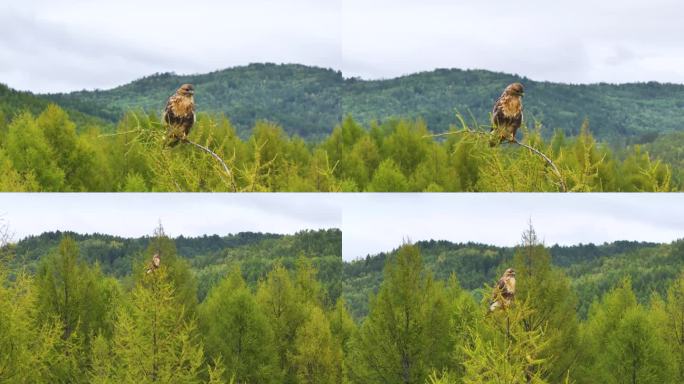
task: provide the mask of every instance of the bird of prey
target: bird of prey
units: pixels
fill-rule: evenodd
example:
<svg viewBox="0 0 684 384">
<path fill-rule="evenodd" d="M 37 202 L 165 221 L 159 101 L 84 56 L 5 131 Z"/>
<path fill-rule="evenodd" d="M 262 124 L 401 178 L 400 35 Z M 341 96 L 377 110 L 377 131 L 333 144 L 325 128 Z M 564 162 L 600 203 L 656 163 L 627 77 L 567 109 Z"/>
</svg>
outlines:
<svg viewBox="0 0 684 384">
<path fill-rule="evenodd" d="M 499 308 L 507 308 L 511 303 L 514 298 L 516 282 L 514 269 L 508 268 L 499 280 L 493 290 L 492 299 L 489 309 L 490 313 Z"/>
<path fill-rule="evenodd" d="M 146 273 L 148 274 L 159 268 L 160 264 L 160 258 L 159 253 L 155 253 L 149 266 Z"/>
<path fill-rule="evenodd" d="M 186 140 L 190 130 L 196 120 L 194 98 L 194 88 L 192 84 L 184 84 L 168 99 L 163 116 L 163 121 L 168 125 L 167 140 L 166 145 L 172 147 L 176 145 L 181 141 Z"/>
<path fill-rule="evenodd" d="M 506 140 L 512 142 L 516 141 L 515 136 L 517 131 L 521 125 L 523 118 L 523 108 L 522 99 L 524 95 L 523 85 L 520 83 L 513 83 L 508 85 L 494 105 L 492 113 L 492 127 L 490 132 L 493 136 L 490 141 L 490 146 L 494 146 Z"/>
</svg>

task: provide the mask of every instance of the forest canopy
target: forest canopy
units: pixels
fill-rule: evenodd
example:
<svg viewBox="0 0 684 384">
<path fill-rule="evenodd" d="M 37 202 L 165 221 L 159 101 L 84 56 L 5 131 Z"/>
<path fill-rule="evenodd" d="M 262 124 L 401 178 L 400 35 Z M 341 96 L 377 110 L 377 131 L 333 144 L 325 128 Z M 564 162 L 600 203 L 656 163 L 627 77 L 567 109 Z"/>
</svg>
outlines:
<svg viewBox="0 0 684 384">
<path fill-rule="evenodd" d="M 361 316 L 344 363 L 351 383 L 419 383 L 442 384 L 503 382 L 510 383 L 677 383 L 684 373 L 684 346 L 678 328 L 684 325 L 681 313 L 684 295 L 684 255 L 681 241 L 666 245 L 620 242 L 602 246 L 546 247 L 539 240 L 532 226 L 524 232 L 520 246 L 498 251 L 492 247 L 475 244 L 451 244 L 447 242 L 427 242 L 403 245 L 391 253 L 354 262 L 344 267 L 354 268 L 355 275 L 345 272 L 345 295 L 358 292 L 367 309 Z M 511 305 L 498 310 L 491 311 L 493 286 L 505 269 L 513 267 L 517 286 Z M 606 265 L 593 269 L 578 263 L 577 268 L 588 270 L 577 276 L 575 268 L 558 268 L 583 258 L 584 253 L 588 258 Z M 636 262 L 652 252 L 663 265 L 664 275 L 650 277 L 653 261 Z M 597 278 L 607 284 L 589 295 L 579 288 Z M 489 267 L 488 276 L 478 276 L 476 270 Z M 596 275 L 599 271 L 616 274 L 607 279 Z M 644 276 L 648 276 L 650 287 L 643 287 Z M 375 287 L 363 292 L 363 284 Z M 582 309 L 582 300 L 590 304 Z"/>
<path fill-rule="evenodd" d="M 632 143 L 647 143 L 664 134 L 680 131 L 684 128 L 684 118 L 679 112 L 684 105 L 684 85 L 656 83 L 610 84 L 567 84 L 537 81 L 517 75 L 480 70 L 438 69 L 389 79 L 371 80 L 344 77 L 340 71 L 294 64 L 254 63 L 204 74 L 180 75 L 169 73 L 155 74 L 109 90 L 82 91 L 65 94 L 39 95 L 66 108 L 116 124 L 127 111 L 142 109 L 158 115 L 165 100 L 181 83 L 193 83 L 197 88 L 197 103 L 201 112 L 229 115 L 240 137 L 246 137 L 257 121 L 265 119 L 278 124 L 290 135 L 296 134 L 308 140 L 324 138 L 345 115 L 351 115 L 365 127 L 374 121 L 383 122 L 394 118 L 414 120 L 423 119 L 434 132 L 447 131 L 456 112 L 468 117 L 474 116 L 479 124 L 486 124 L 494 102 L 506 85 L 516 82 L 523 83 L 527 92 L 525 114 L 531 127 L 537 121 L 545 127 L 545 139 L 559 129 L 568 137 L 578 136 L 584 119 L 590 120 L 597 140 L 617 147 Z"/>
<path fill-rule="evenodd" d="M 294 235 L 246 233 L 222 237 L 216 236 L 169 239 L 160 225 L 152 236 L 138 239 L 125 239 L 112 236 L 52 232 L 10 244 L 6 235 L 0 248 L 0 382 L 109 383 L 225 383 L 294 383 L 335 382 L 339 381 L 342 342 L 336 328 L 339 321 L 346 320 L 343 303 L 339 300 L 341 268 L 340 230 L 303 231 Z M 161 261 L 156 269 L 147 268 L 152 255 L 159 255 Z"/>
<path fill-rule="evenodd" d="M 169 239 L 159 226 L 151 237 L 127 240 L 110 236 L 52 232 L 0 248 L 0 351 L 0 380 L 4 382 L 109 383 L 287 383 L 291 384 L 384 383 L 458 384 L 505 381 L 511 383 L 625 383 L 679 383 L 684 377 L 684 346 L 678 333 L 684 324 L 680 311 L 684 303 L 684 249 L 680 241 L 669 244 L 620 242 L 599 246 L 547 247 L 540 243 L 533 228 L 527 229 L 519 246 L 497 252 L 491 247 L 474 244 L 456 245 L 440 241 L 403 245 L 390 254 L 352 263 L 344 268 L 380 269 L 375 288 L 366 292 L 366 313 L 354 319 L 344 295 L 335 297 L 325 268 L 315 260 L 339 245 L 337 231 L 308 231 L 292 236 L 245 233 L 231 236 Z M 488 312 L 493 284 L 505 268 L 516 269 L 517 288 L 511 304 L 503 309 Z M 130 271 L 119 277 L 103 272 L 99 262 L 105 249 L 129 249 Z M 614 271 L 619 278 L 605 280 L 607 285 L 594 291 L 588 308 L 582 316 L 580 302 L 586 298 L 574 281 L 601 271 Z M 638 261 L 652 253 L 673 272 L 659 277 L 652 294 L 640 298 L 638 286 L 652 261 Z M 468 261 L 492 264 L 487 277 L 470 279 Z M 221 267 L 205 296 L 199 295 L 204 269 Z M 161 255 L 161 265 L 152 271 L 147 267 L 153 254 Z M 606 266 L 595 268 L 577 262 L 582 256 Z M 94 240 L 105 245 L 96 253 L 88 243 Z M 462 264 L 455 272 L 444 262 Z M 260 271 L 255 282 L 247 270 Z M 432 268 L 435 253 L 441 268 Z M 588 271 L 575 276 L 574 266 Z M 201 258 L 205 254 L 222 256 Z"/>
<path fill-rule="evenodd" d="M 249 138 L 241 139 L 230 120 L 224 117 L 201 113 L 188 138 L 197 145 L 186 143 L 174 148 L 164 147 L 165 128 L 156 114 L 129 113 L 118 123 L 115 133 L 104 133 L 96 126 L 80 132 L 67 112 L 55 105 L 50 105 L 37 116 L 23 111 L 6 124 L 0 119 L 0 189 L 4 191 L 123 191 L 130 192 L 161 191 L 316 191 L 326 192 L 367 191 L 371 192 L 446 191 L 590 191 L 650 192 L 682 190 L 683 185 L 677 146 L 655 143 L 648 148 L 662 148 L 668 159 L 675 162 L 675 169 L 638 145 L 616 151 L 595 141 L 587 121 L 577 137 L 566 137 L 560 130 L 546 140 L 539 127 L 523 130 L 520 140 L 546 154 L 556 167 L 552 167 L 538 154 L 520 146 L 506 145 L 490 148 L 487 143 L 487 128 L 475 125 L 453 125 L 449 136 L 433 137 L 424 121 L 399 119 L 363 126 L 348 115 L 323 141 L 311 142 L 296 136 L 288 136 L 280 126 L 266 121 L 257 121 Z M 197 144 L 213 152 L 215 157 Z"/>
</svg>

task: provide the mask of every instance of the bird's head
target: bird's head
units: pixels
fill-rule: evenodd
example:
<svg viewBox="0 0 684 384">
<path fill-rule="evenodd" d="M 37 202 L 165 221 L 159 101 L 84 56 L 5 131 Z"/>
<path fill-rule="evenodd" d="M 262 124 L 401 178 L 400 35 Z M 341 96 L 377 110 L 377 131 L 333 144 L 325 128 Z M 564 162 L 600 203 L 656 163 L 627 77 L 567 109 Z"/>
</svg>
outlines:
<svg viewBox="0 0 684 384">
<path fill-rule="evenodd" d="M 513 268 L 509 268 L 505 271 L 504 276 L 510 276 L 515 277 L 516 272 L 515 271 Z"/>
<path fill-rule="evenodd" d="M 512 83 L 506 87 L 505 92 L 506 94 L 514 96 L 523 97 L 524 95 L 524 88 L 522 84 L 520 83 Z"/>
<path fill-rule="evenodd" d="M 194 93 L 194 88 L 192 84 L 183 84 L 177 91 L 178 94 L 185 96 L 192 96 Z"/>
</svg>

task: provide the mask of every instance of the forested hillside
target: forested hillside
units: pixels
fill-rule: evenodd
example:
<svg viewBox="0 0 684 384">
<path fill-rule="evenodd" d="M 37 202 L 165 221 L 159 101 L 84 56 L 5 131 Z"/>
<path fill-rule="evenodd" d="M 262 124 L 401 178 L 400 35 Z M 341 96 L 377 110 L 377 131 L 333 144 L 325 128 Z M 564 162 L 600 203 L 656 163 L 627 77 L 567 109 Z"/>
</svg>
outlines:
<svg viewBox="0 0 684 384">
<path fill-rule="evenodd" d="M 479 294 L 474 296 L 461 285 L 461 277 L 468 279 L 468 271 L 457 273 L 445 280 L 438 277 L 446 268 L 430 268 L 433 249 L 449 249 L 449 244 L 436 242 L 402 246 L 386 258 L 375 294 L 365 298 L 368 310 L 350 341 L 344 363 L 350 383 L 416 383 L 445 384 L 508 383 L 512 384 L 579 383 L 679 383 L 684 377 L 684 342 L 680 336 L 684 321 L 680 311 L 684 306 L 684 249 L 681 242 L 654 252 L 661 254 L 660 262 L 667 260 L 666 254 L 671 253 L 668 277 L 655 280 L 653 286 L 658 289 L 641 300 L 634 282 L 640 275 L 608 265 L 601 271 L 608 274 L 613 267 L 622 276 L 589 299 L 591 305 L 585 318 L 578 315 L 576 305 L 586 299 L 576 292 L 576 277 L 552 265 L 553 251 L 540 244 L 534 229 L 524 231 L 522 244 L 514 250 L 501 250 L 471 244 L 458 247 L 474 254 L 491 253 L 481 258 L 483 271 L 499 257 L 506 257 L 506 265 L 497 266 L 497 274 L 477 287 Z M 515 268 L 515 290 L 507 303 L 500 291 L 492 297 L 496 276 L 509 267 Z M 616 243 L 593 253 L 597 255 L 615 248 L 629 253 L 644 251 L 654 246 L 646 244 Z M 629 262 L 635 268 L 647 271 L 656 264 L 635 257 Z M 565 258 L 576 259 L 587 247 L 562 250 Z M 363 283 L 357 280 L 344 283 L 358 287 Z"/>
<path fill-rule="evenodd" d="M 13 90 L 0 82 L 0 126 L 4 126 L 10 122 L 15 116 L 23 112 L 28 112 L 37 115 L 44 111 L 52 102 L 48 97 L 33 94 L 29 92 L 24 92 Z M 90 127 L 97 127 L 103 130 L 110 130 L 114 128 L 114 124 L 103 119 L 81 112 L 81 108 L 66 108 L 66 111 L 71 119 L 80 130 L 86 130 Z M 79 105 L 75 101 L 74 106 Z"/>
<path fill-rule="evenodd" d="M 355 78 L 344 79 L 339 71 L 299 65 L 251 64 L 210 73 L 193 75 L 155 74 L 110 90 L 82 91 L 65 94 L 45 95 L 51 100 L 65 107 L 115 123 L 127 112 L 141 109 L 158 115 L 163 108 L 166 99 L 181 83 L 194 83 L 199 111 L 229 116 L 240 135 L 245 137 L 256 121 L 263 119 L 279 124 L 289 134 L 296 134 L 308 139 L 320 139 L 328 135 L 343 116 L 350 115 L 364 125 L 374 121 L 384 122 L 392 118 L 423 119 L 433 132 L 447 131 L 457 112 L 486 125 L 493 103 L 507 84 L 519 81 L 525 85 L 525 116 L 530 127 L 536 121 L 544 125 L 543 135 L 548 138 L 558 129 L 568 136 L 577 136 L 584 120 L 588 119 L 597 140 L 619 146 L 629 143 L 646 143 L 665 133 L 684 130 L 684 116 L 680 113 L 684 106 L 684 85 L 654 83 L 577 85 L 534 81 L 525 77 L 482 70 L 441 69 L 389 79 L 367 81 Z"/>
<path fill-rule="evenodd" d="M 266 120 L 279 124 L 286 132 L 310 139 L 319 139 L 328 135 L 333 127 L 341 120 L 342 112 L 340 102 L 343 80 L 340 71 L 297 65 L 252 64 L 204 74 L 192 75 L 156 74 L 110 90 L 102 91 L 83 91 L 45 96 L 60 105 L 105 119 L 113 123 L 118 121 L 128 112 L 142 109 L 150 113 L 161 114 L 167 99 L 182 83 L 192 83 L 196 90 L 197 111 L 229 116 L 238 133 L 245 137 L 258 120 Z"/>
<path fill-rule="evenodd" d="M 248 284 L 253 287 L 262 278 L 278 263 L 289 269 L 294 269 L 298 259 L 302 257 L 308 260 L 318 271 L 328 295 L 334 300 L 340 295 L 341 285 L 340 275 L 342 266 L 341 257 L 341 232 L 337 228 L 328 230 L 304 231 L 291 235 L 245 232 L 223 236 L 179 237 L 171 239 L 179 258 L 187 261 L 189 266 L 197 278 L 199 299 L 203 299 L 210 288 L 228 274 L 233 267 L 239 266 Z M 53 253 L 65 236 L 70 237 L 79 249 L 78 259 L 90 265 L 96 264 L 103 274 L 124 280 L 130 276 L 137 261 L 154 240 L 154 237 L 124 238 L 103 234 L 82 234 L 56 231 L 28 237 L 11 246 L 14 257 L 13 270 L 24 269 L 29 272 L 35 272 L 46 257 Z"/>
<path fill-rule="evenodd" d="M 279 125 L 258 121 L 247 139 L 240 138 L 230 120 L 201 113 L 188 138 L 192 141 L 170 149 L 165 146 L 166 129 L 157 114 L 128 113 L 118 124 L 115 132 L 105 133 L 95 128 L 79 132 L 67 111 L 51 104 L 37 116 L 22 111 L 8 123 L 0 120 L 0 190 L 5 191 L 269 191 L 431 191 L 598 191 L 647 192 L 682 190 L 681 168 L 673 169 L 669 164 L 639 145 L 614 150 L 594 140 L 591 124 L 584 124 L 579 136 L 569 138 L 558 132 L 546 140 L 539 129 L 520 130 L 518 139 L 546 154 L 557 167 L 552 167 L 539 155 L 522 146 L 503 144 L 493 148 L 489 147 L 486 127 L 462 125 L 455 117 L 450 136 L 431 137 L 424 120 L 392 120 L 364 127 L 349 116 L 334 128 L 331 135 L 316 143 L 308 142 L 297 136 L 288 136 Z M 675 164 L 681 164 L 680 148 L 668 142 L 660 147 Z"/>
<path fill-rule="evenodd" d="M 543 133 L 547 138 L 557 130 L 562 130 L 566 136 L 577 136 L 584 120 L 588 119 L 592 128 L 592 132 L 599 141 L 619 144 L 651 142 L 658 134 L 684 130 L 684 85 L 651 83 L 613 85 L 607 84 L 576 85 L 534 81 L 524 77 L 482 70 L 439 69 L 434 71 L 413 74 L 393 79 L 372 81 L 349 79 L 345 84 L 342 103 L 343 111 L 363 123 L 367 123 L 373 120 L 384 120 L 389 117 L 422 118 L 433 131 L 446 131 L 457 111 L 468 118 L 472 116 L 482 124 L 489 124 L 488 117 L 493 104 L 507 84 L 520 81 L 525 87 L 525 118 L 530 126 L 535 120 L 545 127 Z"/>
<path fill-rule="evenodd" d="M 561 270 L 570 280 L 570 285 L 579 298 L 577 309 L 578 315 L 585 317 L 594 298 L 600 297 L 626 277 L 630 277 L 633 290 L 640 303 L 647 303 L 653 293 L 664 294 L 666 288 L 684 269 L 684 239 L 670 244 L 658 244 L 623 241 L 598 245 L 590 244 L 570 246 L 548 246 L 552 264 Z M 454 273 L 462 288 L 473 293 L 478 299 L 489 294 L 478 290 L 486 284 L 493 284 L 512 262 L 515 248 L 471 243 L 461 244 L 433 240 L 416 242 L 415 246 L 420 250 L 425 267 L 439 280 L 446 281 Z M 383 269 L 388 259 L 395 257 L 397 250 L 370 256 L 344 264 L 343 294 L 356 318 L 367 316 L 368 294 L 375 293 L 382 283 Z"/>
<path fill-rule="evenodd" d="M 364 262 L 379 274 L 372 294 L 364 297 L 365 317 L 353 319 L 343 296 L 334 300 L 325 288 L 329 283 L 308 252 L 329 249 L 339 236 L 334 230 L 284 236 L 257 234 L 171 240 L 159 228 L 151 238 L 131 239 L 130 249 L 139 249 L 131 260 L 132 272 L 121 280 L 104 274 L 98 264 L 86 261 L 84 255 L 106 253 L 87 250 L 91 241 L 114 242 L 123 240 L 107 236 L 48 233 L 14 246 L 0 246 L 0 376 L 0 382 L 111 383 L 167 383 L 372 384 L 471 384 L 502 381 L 513 384 L 617 383 L 680 383 L 684 378 L 684 345 L 679 334 L 684 324 L 680 309 L 684 307 L 684 247 L 680 241 L 667 245 L 621 242 L 600 246 L 544 247 L 532 228 L 524 232 L 522 244 L 514 249 L 441 242 L 406 244 L 390 254 L 350 264 L 357 272 L 346 285 L 362 291 L 369 283 L 358 278 Z M 226 250 L 225 258 L 233 260 L 233 250 L 246 258 L 229 264 L 201 301 L 198 297 L 203 278 L 195 261 L 229 243 L 237 246 Z M 516 271 L 516 293 L 508 304 L 490 307 L 492 285 L 504 268 L 512 266 Z M 16 263 L 31 256 L 33 247 L 49 250 L 37 261 L 35 273 L 16 268 Z M 269 264 L 256 283 L 250 282 L 248 258 Z M 578 281 L 593 287 L 589 310 L 582 317 L 578 312 L 586 292 L 578 291 Z M 286 257 L 271 263 L 270 255 L 274 247 L 300 254 L 294 259 Z M 652 294 L 644 295 L 643 277 L 651 273 Z M 161 264 L 155 269 L 149 262 L 155 252 L 161 255 Z M 6 242 L 9 230 L 0 223 L 0 242 Z M 446 280 L 442 278 L 456 264 L 459 269 Z M 479 285 L 469 275 L 486 276 Z M 188 259 L 181 251 L 196 255 Z"/>
<path fill-rule="evenodd" d="M 342 348 L 353 322 L 338 298 L 341 272 L 340 230 L 305 231 L 291 236 L 250 233 L 221 237 L 217 236 L 169 239 L 159 226 L 151 238 L 125 239 L 103 235 L 82 235 L 53 232 L 8 245 L 9 228 L 0 221 L 0 382 L 5 383 L 254 383 L 339 383 L 342 376 Z M 154 253 L 161 256 L 157 268 L 150 262 Z M 110 268 L 124 265 L 121 270 Z"/>
</svg>

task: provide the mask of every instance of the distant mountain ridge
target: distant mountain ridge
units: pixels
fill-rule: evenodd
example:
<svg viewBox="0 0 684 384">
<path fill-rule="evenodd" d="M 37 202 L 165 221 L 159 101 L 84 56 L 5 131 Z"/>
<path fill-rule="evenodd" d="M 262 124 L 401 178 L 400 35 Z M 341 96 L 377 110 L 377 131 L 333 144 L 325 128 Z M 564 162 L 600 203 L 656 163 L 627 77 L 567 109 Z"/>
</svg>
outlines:
<svg viewBox="0 0 684 384">
<path fill-rule="evenodd" d="M 559 129 L 569 136 L 576 135 L 586 118 L 592 134 L 600 140 L 619 144 L 651 142 L 660 134 L 684 130 L 684 85 L 655 83 L 609 84 L 566 84 L 536 81 L 520 76 L 483 70 L 440 69 L 381 80 L 364 80 L 357 78 L 344 78 L 341 71 L 295 64 L 276 64 L 264 63 L 230 68 L 205 74 L 179 75 L 168 73 L 152 75 L 109 90 L 81 91 L 64 94 L 35 95 L 41 100 L 54 102 L 76 113 L 95 117 L 113 124 L 127 111 L 141 108 L 151 113 L 161 113 L 166 99 L 182 82 L 195 83 L 198 111 L 214 114 L 225 114 L 244 136 L 257 120 L 264 119 L 280 124 L 286 132 L 310 139 L 322 139 L 330 133 L 346 114 L 367 125 L 374 121 L 382 122 L 392 118 L 423 118 L 434 133 L 444 131 L 457 122 L 455 114 L 460 113 L 469 123 L 473 117 L 481 124 L 487 124 L 492 104 L 507 84 L 518 81 L 525 85 L 525 114 L 528 127 L 536 121 L 543 125 L 542 133 L 547 136 Z"/>
<path fill-rule="evenodd" d="M 669 282 L 676 278 L 684 267 L 684 239 L 669 244 L 629 241 L 619 241 L 597 245 L 593 244 L 581 244 L 569 246 L 554 245 L 547 248 L 551 255 L 553 265 L 563 270 L 570 279 L 572 286 L 579 298 L 578 313 L 585 315 L 594 296 L 599 297 L 623 279 L 629 277 L 639 299 L 646 302 L 653 292 L 663 293 Z M 504 269 L 510 267 L 516 247 L 501 247 L 477 243 L 454 243 L 442 240 L 429 240 L 414 243 L 420 249 L 423 262 L 437 280 L 447 280 L 453 272 L 464 289 L 476 292 L 486 284 L 493 285 Z M 344 263 L 343 295 L 349 303 L 356 317 L 364 317 L 367 312 L 368 295 L 376 292 L 382 281 L 384 267 L 387 259 L 395 256 L 396 249 Z"/>
<path fill-rule="evenodd" d="M 197 279 L 199 299 L 203 299 L 212 286 L 220 281 L 235 266 L 239 266 L 246 281 L 253 287 L 278 263 L 291 270 L 295 268 L 300 258 L 308 260 L 318 271 L 318 275 L 330 298 L 337 298 L 341 291 L 341 272 L 342 268 L 341 245 L 342 234 L 338 228 L 314 230 L 303 230 L 291 235 L 254 232 L 242 232 L 223 236 L 213 235 L 171 238 L 179 256 L 188 262 Z M 72 237 L 79 248 L 79 258 L 90 264 L 97 264 L 104 273 L 124 280 L 130 276 L 133 264 L 140 261 L 153 238 L 146 236 L 131 238 L 96 233 L 84 234 L 69 232 L 54 231 L 27 237 L 10 246 L 15 256 L 11 264 L 14 270 L 36 271 L 44 258 L 56 251 L 59 243 L 66 236 Z"/>
<path fill-rule="evenodd" d="M 345 113 L 350 113 L 355 119 L 365 122 L 389 116 L 399 116 L 425 119 L 431 131 L 446 131 L 451 123 L 458 125 L 455 115 L 459 112 L 469 124 L 473 117 L 481 124 L 487 124 L 493 103 L 507 85 L 513 82 L 520 82 L 525 85 L 524 110 L 525 120 L 528 127 L 534 127 L 535 120 L 543 125 L 542 134 L 548 136 L 560 128 L 568 137 L 578 134 L 583 123 L 587 118 L 592 135 L 603 141 L 620 142 L 650 142 L 659 134 L 684 130 L 684 85 L 654 83 L 575 85 L 536 81 L 520 76 L 481 70 L 438 69 L 385 80 L 364 80 L 348 79 L 342 103 Z"/>
<path fill-rule="evenodd" d="M 46 97 L 28 92 L 14 90 L 5 85 L 0 82 L 0 126 L 9 121 L 18 114 L 27 111 L 34 115 L 37 115 L 44 111 L 49 104 L 54 102 Z M 111 123 L 95 115 L 82 112 L 79 107 L 79 103 L 75 100 L 72 107 L 65 107 L 70 119 L 82 129 L 89 126 L 97 126 L 106 131 L 108 125 L 113 126 Z"/>
<path fill-rule="evenodd" d="M 241 133 L 249 132 L 257 120 L 267 120 L 280 124 L 286 132 L 308 138 L 321 138 L 329 134 L 340 121 L 342 114 L 339 96 L 343 82 L 341 72 L 323 68 L 292 64 L 280 65 L 266 63 L 235 67 L 205 74 L 187 75 L 178 75 L 170 73 L 155 74 L 106 91 L 81 91 L 64 94 L 44 95 L 49 99 L 61 105 L 94 115 L 113 122 L 121 118 L 125 111 L 143 108 L 148 112 L 161 114 L 167 99 L 182 83 L 193 83 L 196 90 L 195 98 L 198 112 L 219 113 L 225 114 Z"/>
</svg>

